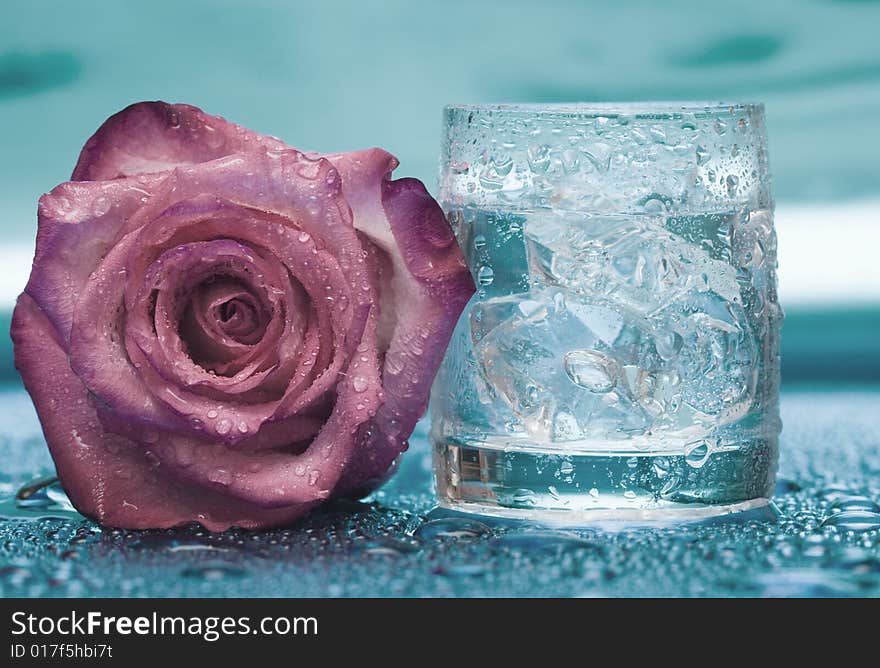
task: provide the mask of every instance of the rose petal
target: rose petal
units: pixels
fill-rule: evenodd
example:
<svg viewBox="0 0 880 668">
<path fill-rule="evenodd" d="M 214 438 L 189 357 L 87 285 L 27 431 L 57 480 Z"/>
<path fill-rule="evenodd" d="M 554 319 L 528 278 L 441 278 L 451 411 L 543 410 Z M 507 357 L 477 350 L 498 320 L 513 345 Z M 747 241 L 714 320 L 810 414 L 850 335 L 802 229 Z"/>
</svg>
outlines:
<svg viewBox="0 0 880 668">
<path fill-rule="evenodd" d="M 160 462 L 178 477 L 187 479 L 198 485 L 220 490 L 234 498 L 266 508 L 276 508 L 298 503 L 308 503 L 329 498 L 352 456 L 362 433 L 359 427 L 374 415 L 382 400 L 382 391 L 375 359 L 366 354 L 352 359 L 346 370 L 346 380 L 337 384 L 337 396 L 334 408 L 317 435 L 304 451 L 280 452 L 275 449 L 232 449 L 213 440 L 206 441 L 177 432 L 154 432 L 150 438 L 154 452 Z M 111 415 L 113 430 L 133 437 L 144 438 L 143 432 L 130 422 Z M 367 342 L 362 346 L 365 353 L 375 336 L 375 322 L 365 336 Z M 270 425 L 266 437 L 273 438 Z"/>
<path fill-rule="evenodd" d="M 289 340 L 294 352 L 303 336 L 304 323 L 299 327 L 292 326 L 284 317 L 286 309 L 277 295 L 292 296 L 293 291 L 279 284 L 290 282 L 280 276 L 281 271 L 271 263 L 263 262 L 259 255 L 236 241 L 220 239 L 212 241 L 182 244 L 164 252 L 149 269 L 137 296 L 126 309 L 126 337 L 137 343 L 147 360 L 162 377 L 195 391 L 202 387 L 208 390 L 240 395 L 252 389 L 277 368 L 279 362 L 274 353 L 281 344 Z M 220 270 L 255 281 L 254 288 L 261 291 L 266 304 L 259 307 L 268 320 L 270 310 L 278 314 L 262 327 L 264 332 L 268 329 L 268 338 L 259 346 L 244 346 L 230 339 L 221 331 L 216 331 L 212 340 L 209 332 L 196 328 L 203 336 L 185 341 L 179 336 L 186 303 L 201 282 L 217 277 Z M 192 350 L 186 350 L 195 343 L 214 352 L 230 366 L 236 361 L 237 373 L 230 376 L 218 376 L 197 363 Z M 287 309 L 305 308 L 291 297 Z M 237 357 L 228 358 L 224 355 L 235 348 L 239 348 Z M 215 292 L 224 284 L 216 282 L 211 289 Z M 308 310 L 303 314 L 297 314 L 299 320 L 306 320 Z M 134 355 L 130 345 L 126 345 L 129 356 Z"/>
<path fill-rule="evenodd" d="M 143 200 L 159 187 L 165 176 L 149 176 L 102 183 L 63 183 L 40 198 L 38 209 L 38 230 L 33 268 L 25 291 L 35 299 L 66 342 L 69 337 L 75 303 L 82 287 L 99 261 L 117 242 L 128 219 L 144 206 Z"/>
<path fill-rule="evenodd" d="M 72 181 L 88 181 L 107 180 L 139 174 L 162 172 L 179 166 L 199 164 L 226 156 L 271 148 L 276 149 L 288 148 L 280 140 L 253 132 L 219 117 L 206 114 L 198 108 L 183 104 L 173 104 L 158 101 L 136 103 L 110 117 L 85 144 L 72 175 Z"/>
<path fill-rule="evenodd" d="M 432 381 L 441 361 L 459 314 L 475 290 L 472 279 L 443 212 L 417 179 L 389 180 L 390 173 L 397 165 L 396 159 L 380 148 L 328 157 L 342 175 L 343 191 L 353 210 L 355 227 L 367 236 L 390 260 L 393 275 L 382 296 L 382 308 L 395 314 L 396 323 L 384 359 L 382 382 L 387 397 L 374 418 L 372 429 L 365 430 L 364 439 L 341 484 L 341 489 L 353 494 L 369 491 L 381 481 L 395 459 L 406 447 L 406 439 L 425 410 Z"/>
</svg>

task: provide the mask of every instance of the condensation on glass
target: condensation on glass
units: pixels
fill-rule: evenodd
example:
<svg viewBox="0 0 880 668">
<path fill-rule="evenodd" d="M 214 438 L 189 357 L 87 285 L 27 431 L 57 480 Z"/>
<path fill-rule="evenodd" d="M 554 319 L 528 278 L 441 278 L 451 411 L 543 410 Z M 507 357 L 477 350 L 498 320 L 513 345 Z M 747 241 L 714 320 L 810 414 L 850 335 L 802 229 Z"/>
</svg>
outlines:
<svg viewBox="0 0 880 668">
<path fill-rule="evenodd" d="M 432 442 L 437 493 L 442 504 L 453 509 L 506 516 L 578 522 L 609 519 L 696 518 L 766 505 L 774 483 L 780 422 L 778 413 L 780 308 L 777 301 L 776 250 L 763 106 L 750 104 L 650 103 L 609 105 L 503 105 L 446 107 L 439 194 L 479 288 L 459 321 L 432 395 Z"/>
</svg>

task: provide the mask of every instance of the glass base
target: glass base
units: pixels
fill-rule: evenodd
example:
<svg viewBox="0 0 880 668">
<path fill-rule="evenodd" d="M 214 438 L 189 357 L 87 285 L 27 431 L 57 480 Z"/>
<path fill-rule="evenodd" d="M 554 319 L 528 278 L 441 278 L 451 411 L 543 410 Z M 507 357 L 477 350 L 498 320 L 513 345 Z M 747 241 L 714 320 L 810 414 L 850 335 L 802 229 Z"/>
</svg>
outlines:
<svg viewBox="0 0 880 668">
<path fill-rule="evenodd" d="M 597 449 L 590 452 L 557 450 L 552 452 L 498 447 L 493 445 L 451 439 L 434 443 L 435 482 L 440 506 L 455 511 L 556 525 L 588 525 L 613 521 L 628 522 L 671 522 L 694 521 L 762 508 L 768 504 L 775 472 L 775 446 L 764 440 L 753 440 L 701 455 L 699 460 L 680 451 L 613 451 Z"/>
<path fill-rule="evenodd" d="M 529 509 L 511 508 L 468 501 L 443 499 L 438 503 L 443 509 L 459 513 L 511 520 L 522 520 L 536 524 L 554 527 L 587 527 L 623 524 L 629 525 L 646 523 L 663 525 L 667 524 L 700 521 L 765 509 L 767 512 L 756 518 L 767 520 L 774 518 L 769 498 L 763 497 L 742 502 L 730 504 L 708 505 L 681 504 L 677 507 L 641 509 L 595 509 L 579 511 L 552 509 Z"/>
</svg>

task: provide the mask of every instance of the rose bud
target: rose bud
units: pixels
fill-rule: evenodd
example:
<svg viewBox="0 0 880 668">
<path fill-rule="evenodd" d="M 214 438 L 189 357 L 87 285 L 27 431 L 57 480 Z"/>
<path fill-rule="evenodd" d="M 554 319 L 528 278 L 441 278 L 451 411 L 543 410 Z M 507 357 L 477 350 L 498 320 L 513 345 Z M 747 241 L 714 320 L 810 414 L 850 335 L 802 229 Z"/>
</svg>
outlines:
<svg viewBox="0 0 880 668">
<path fill-rule="evenodd" d="M 430 386 L 459 315 L 475 288 L 440 206 L 416 179 L 390 180 L 398 160 L 380 148 L 330 155 L 305 153 L 187 105 L 138 103 L 109 118 L 84 147 L 71 179 L 40 198 L 34 269 L 15 309 L 12 326 L 16 365 L 34 402 L 62 484 L 79 511 L 106 525 L 129 528 L 162 528 L 195 521 L 214 531 L 236 526 L 256 528 L 289 523 L 327 499 L 368 494 L 384 481 L 426 406 Z"/>
</svg>

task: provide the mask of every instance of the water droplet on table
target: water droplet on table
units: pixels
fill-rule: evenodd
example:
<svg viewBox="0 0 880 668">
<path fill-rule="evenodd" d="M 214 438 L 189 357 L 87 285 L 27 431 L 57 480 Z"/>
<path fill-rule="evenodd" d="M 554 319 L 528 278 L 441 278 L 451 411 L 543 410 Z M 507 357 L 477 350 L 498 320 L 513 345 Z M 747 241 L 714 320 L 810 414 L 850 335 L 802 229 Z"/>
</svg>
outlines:
<svg viewBox="0 0 880 668">
<path fill-rule="evenodd" d="M 81 520 L 85 519 L 75 509 L 60 484 L 56 477 L 48 477 L 35 480 L 22 486 L 13 498 L 0 500 L 0 518 L 14 520 L 67 519 Z"/>
<path fill-rule="evenodd" d="M 419 526 L 414 535 L 419 538 L 429 540 L 434 539 L 449 540 L 468 540 L 491 534 L 492 530 L 485 524 L 476 520 L 461 518 L 441 518 L 428 521 Z"/>
<path fill-rule="evenodd" d="M 239 578 L 247 574 L 244 569 L 234 565 L 223 562 L 209 562 L 201 564 L 190 566 L 181 571 L 181 575 L 186 578 L 202 580 L 219 580 L 229 578 Z"/>
<path fill-rule="evenodd" d="M 880 529 L 880 513 L 861 510 L 848 510 L 836 513 L 828 517 L 822 522 L 822 526 L 834 526 L 847 531 L 861 532 Z"/>
</svg>

